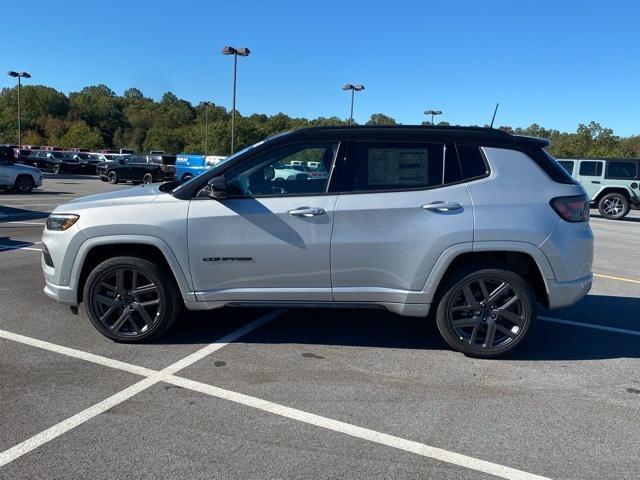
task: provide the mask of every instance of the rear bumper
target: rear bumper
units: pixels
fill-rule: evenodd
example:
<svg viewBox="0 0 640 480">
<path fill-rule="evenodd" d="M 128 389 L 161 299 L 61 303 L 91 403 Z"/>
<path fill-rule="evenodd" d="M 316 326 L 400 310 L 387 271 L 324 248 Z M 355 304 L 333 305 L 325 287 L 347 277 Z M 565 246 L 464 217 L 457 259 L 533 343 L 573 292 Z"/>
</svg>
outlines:
<svg viewBox="0 0 640 480">
<path fill-rule="evenodd" d="M 548 292 L 549 309 L 555 309 L 569 306 L 574 304 L 587 295 L 591 288 L 593 275 L 589 274 L 588 276 L 577 280 L 565 282 L 559 282 L 555 280 L 547 279 L 546 284 Z"/>
</svg>

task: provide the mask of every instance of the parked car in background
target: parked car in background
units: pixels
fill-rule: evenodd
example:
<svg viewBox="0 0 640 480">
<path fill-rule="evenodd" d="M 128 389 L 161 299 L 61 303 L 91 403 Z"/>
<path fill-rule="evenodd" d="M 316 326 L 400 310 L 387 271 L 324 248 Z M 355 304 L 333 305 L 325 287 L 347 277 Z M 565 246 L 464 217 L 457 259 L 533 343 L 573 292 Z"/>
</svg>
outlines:
<svg viewBox="0 0 640 480">
<path fill-rule="evenodd" d="M 74 154 L 71 152 L 49 151 L 40 150 L 42 151 L 33 151 L 27 160 L 29 164 L 43 170 L 50 171 L 55 174 L 62 173 L 83 173 L 83 167 L 78 158 L 74 158 Z"/>
<path fill-rule="evenodd" d="M 117 160 L 122 157 L 127 155 L 120 154 L 116 152 L 114 153 L 103 153 L 99 152 L 95 153 L 94 151 L 93 155 L 97 158 L 98 162 L 98 163 L 103 162 L 109 162 Z"/>
<path fill-rule="evenodd" d="M 176 179 L 182 181 L 186 181 L 196 176 L 217 164 L 226 157 L 218 156 L 207 156 L 196 154 L 178 154 L 176 157 Z"/>
<path fill-rule="evenodd" d="M 77 159 L 80 164 L 80 166 L 82 173 L 92 174 L 96 174 L 96 168 L 97 164 L 101 161 L 96 155 L 90 153 L 82 152 L 72 153 L 72 158 Z"/>
<path fill-rule="evenodd" d="M 384 308 L 402 315 L 434 319 L 444 339 L 454 349 L 473 356 L 488 358 L 508 353 L 522 343 L 535 321 L 538 303 L 550 309 L 572 305 L 589 292 L 592 281 L 593 234 L 589 226 L 589 204 L 583 188 L 544 150 L 549 141 L 512 135 L 494 128 L 396 127 L 309 128 L 277 136 L 242 151 L 191 180 L 172 189 L 161 186 L 123 190 L 86 197 L 57 207 L 48 218 L 42 241 L 45 294 L 72 307 L 83 301 L 90 321 L 106 337 L 123 342 L 143 342 L 162 335 L 176 319 L 182 306 L 195 310 L 220 308 L 228 304 L 249 306 L 292 305 Z M 316 161 L 330 157 L 330 179 L 281 180 L 272 176 L 277 164 L 289 165 L 298 155 Z"/>
<path fill-rule="evenodd" d="M 135 154 L 135 151 L 132 149 L 121 148 L 118 153 L 126 155 Z"/>
<path fill-rule="evenodd" d="M 600 215 L 610 219 L 623 219 L 629 212 L 631 207 L 640 208 L 640 159 L 602 158 L 584 158 L 582 159 L 559 159 L 558 162 L 564 167 L 566 171 L 579 181 L 586 190 L 592 205 L 598 208 Z"/>
<path fill-rule="evenodd" d="M 0 187 L 5 188 L 11 188 L 20 193 L 29 193 L 35 188 L 42 185 L 43 178 L 40 170 L 34 167 L 15 163 L 13 155 L 13 149 L 8 147 L 0 146 Z"/>
<path fill-rule="evenodd" d="M 101 180 L 114 184 L 122 182 L 132 182 L 135 184 L 161 182 L 175 180 L 176 176 L 176 155 L 127 155 L 110 162 L 102 162 L 98 164 L 96 168 L 98 176 Z"/>
</svg>

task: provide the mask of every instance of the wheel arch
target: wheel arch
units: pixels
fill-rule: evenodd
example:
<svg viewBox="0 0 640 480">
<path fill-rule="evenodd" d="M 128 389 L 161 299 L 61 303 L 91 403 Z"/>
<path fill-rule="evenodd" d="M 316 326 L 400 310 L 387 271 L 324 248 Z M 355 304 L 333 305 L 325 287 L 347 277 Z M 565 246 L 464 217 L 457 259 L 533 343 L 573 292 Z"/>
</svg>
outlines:
<svg viewBox="0 0 640 480">
<path fill-rule="evenodd" d="M 182 296 L 184 301 L 195 301 L 195 296 L 192 292 L 191 285 L 178 260 L 167 244 L 162 240 L 156 237 L 134 236 L 121 237 L 115 236 L 111 237 L 89 239 L 82 244 L 75 259 L 71 275 L 71 284 L 76 286 L 76 294 L 78 302 L 82 302 L 84 285 L 89 274 L 93 268 L 106 259 L 118 256 L 134 256 L 147 259 L 162 265 L 170 272 Z"/>
<path fill-rule="evenodd" d="M 630 190 L 623 186 L 606 186 L 601 189 L 593 200 L 593 203 L 598 204 L 603 196 L 612 193 L 618 193 L 624 195 L 627 199 L 627 200 L 631 201 L 631 195 L 629 191 Z"/>
<path fill-rule="evenodd" d="M 546 280 L 555 278 L 549 262 L 543 252 L 533 245 L 522 242 L 476 242 L 471 249 L 470 244 L 462 244 L 451 247 L 442 254 L 427 279 L 424 292 L 427 296 L 428 303 L 432 303 L 439 293 L 442 286 L 450 276 L 463 266 L 467 266 L 471 264 L 483 264 L 487 265 L 498 264 L 510 267 L 528 281 L 534 291 L 537 301 L 547 308 L 549 304 L 549 291 Z"/>
</svg>

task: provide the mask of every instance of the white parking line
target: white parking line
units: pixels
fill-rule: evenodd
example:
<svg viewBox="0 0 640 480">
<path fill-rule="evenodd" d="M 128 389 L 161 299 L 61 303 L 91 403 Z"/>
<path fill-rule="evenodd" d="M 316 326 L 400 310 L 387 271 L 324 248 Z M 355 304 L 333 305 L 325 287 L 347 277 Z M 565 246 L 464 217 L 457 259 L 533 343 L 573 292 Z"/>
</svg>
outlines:
<svg viewBox="0 0 640 480">
<path fill-rule="evenodd" d="M 280 309 L 271 312 L 212 343 L 160 371 L 145 369 L 148 373 L 141 370 L 134 372 L 147 377 L 133 385 L 67 419 L 0 453 L 0 467 L 52 440 L 139 393 L 186 367 L 264 324 L 268 321 L 283 313 L 286 309 Z M 70 356 L 76 358 L 90 361 L 114 368 L 131 372 L 133 368 L 140 369 L 144 368 L 109 359 L 105 362 L 105 358 L 85 352 L 56 345 L 4 331 L 0 331 L 0 336 L 5 338 Z"/>
<path fill-rule="evenodd" d="M 176 376 L 171 376 L 163 380 L 171 384 L 267 412 L 280 416 L 351 436 L 429 458 L 507 479 L 514 480 L 549 480 L 548 478 L 465 455 L 431 446 L 325 417 L 282 405 L 255 397 Z"/>
<path fill-rule="evenodd" d="M 640 331 L 631 330 L 605 326 L 603 325 L 593 324 L 569 320 L 559 319 L 543 316 L 539 316 L 538 318 L 543 321 L 587 328 L 624 334 L 636 336 L 640 336 Z"/>
<path fill-rule="evenodd" d="M 178 386 L 308 424 L 429 458 L 507 479 L 516 480 L 549 480 L 548 478 L 498 464 L 365 428 L 321 416 L 258 398 L 173 375 L 180 370 L 200 360 L 283 313 L 286 309 L 280 309 L 272 312 L 206 346 L 190 355 L 159 371 L 152 370 L 100 356 L 0 330 L 0 337 L 110 367 L 148 377 L 69 418 L 41 432 L 0 454 L 0 467 L 41 446 L 154 385 L 162 381 Z"/>
</svg>

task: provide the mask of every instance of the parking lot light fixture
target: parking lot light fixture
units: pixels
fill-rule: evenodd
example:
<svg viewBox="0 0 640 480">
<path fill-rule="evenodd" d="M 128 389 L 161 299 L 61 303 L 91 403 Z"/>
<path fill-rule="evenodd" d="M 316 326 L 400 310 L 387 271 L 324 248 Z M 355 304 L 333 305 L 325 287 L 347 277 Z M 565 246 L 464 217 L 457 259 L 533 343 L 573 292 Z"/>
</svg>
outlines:
<svg viewBox="0 0 640 480">
<path fill-rule="evenodd" d="M 209 109 L 212 104 L 210 103 L 212 102 L 205 101 L 203 103 L 205 107 L 205 156 L 208 155 L 209 150 L 208 129 L 208 121 Z"/>
<path fill-rule="evenodd" d="M 236 48 L 229 46 L 225 46 L 222 50 L 222 55 L 233 55 L 234 59 L 233 74 L 233 88 L 232 111 L 231 136 L 231 154 L 235 153 L 234 152 L 235 126 L 236 95 L 236 83 L 237 61 L 237 57 L 240 56 L 246 57 L 250 54 L 250 50 L 247 48 Z"/>
<path fill-rule="evenodd" d="M 20 103 L 21 83 L 21 78 L 31 78 L 31 75 L 29 73 L 22 71 L 24 72 L 9 71 L 8 74 L 10 76 L 18 79 L 18 106 L 17 110 L 18 124 L 18 148 L 22 148 L 21 139 L 21 111 L 20 107 L 21 107 Z"/>
<path fill-rule="evenodd" d="M 427 110 L 423 113 L 426 115 L 431 115 L 431 125 L 434 126 L 434 116 L 437 115 L 441 115 L 443 112 L 439 110 Z"/>
<path fill-rule="evenodd" d="M 349 125 L 353 125 L 353 112 L 354 98 L 355 92 L 364 90 L 365 89 L 364 85 L 360 84 L 355 85 L 346 83 L 348 84 L 343 85 L 342 89 L 346 91 L 351 91 L 351 103 L 350 110 Z"/>
</svg>

